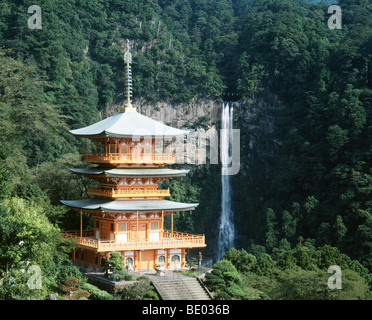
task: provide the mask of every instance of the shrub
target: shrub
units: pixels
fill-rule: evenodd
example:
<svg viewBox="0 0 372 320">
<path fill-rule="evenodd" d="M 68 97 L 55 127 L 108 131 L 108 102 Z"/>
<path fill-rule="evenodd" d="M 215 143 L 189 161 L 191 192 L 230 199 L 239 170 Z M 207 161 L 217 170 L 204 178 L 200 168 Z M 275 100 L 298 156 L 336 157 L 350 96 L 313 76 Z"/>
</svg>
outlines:
<svg viewBox="0 0 372 320">
<path fill-rule="evenodd" d="M 128 273 L 128 272 L 124 270 L 119 270 L 121 271 L 117 271 L 112 274 L 109 274 L 108 278 L 113 280 L 116 281 L 124 280 L 127 281 L 133 281 L 137 279 L 137 277 Z"/>
<path fill-rule="evenodd" d="M 227 293 L 225 291 L 221 291 L 215 298 L 218 300 L 231 300 L 231 296 Z"/>
<path fill-rule="evenodd" d="M 226 286 L 225 280 L 214 274 L 210 273 L 206 274 L 204 283 L 208 288 L 210 291 L 215 292 L 220 292 L 225 290 Z"/>
<path fill-rule="evenodd" d="M 98 288 L 91 284 L 85 283 L 81 285 L 80 288 L 89 292 L 90 296 L 89 295 L 89 300 L 113 300 L 113 296 L 107 292 Z"/>
<path fill-rule="evenodd" d="M 83 298 L 87 299 L 90 295 L 91 294 L 88 291 L 84 290 L 79 289 L 81 290 L 75 291 L 72 293 L 72 298 L 78 300 L 85 299 Z"/>
<path fill-rule="evenodd" d="M 275 265 L 275 263 L 272 259 L 271 256 L 265 253 L 261 255 L 257 262 L 257 268 L 256 273 L 260 275 L 267 275 L 271 274 L 273 269 Z"/>
<path fill-rule="evenodd" d="M 150 283 L 142 280 L 137 282 L 132 285 L 126 286 L 122 289 L 121 296 L 123 300 L 144 300 L 146 297 L 146 300 L 159 300 L 157 299 L 151 299 L 158 296 L 157 295 L 154 291 L 155 294 L 155 295 L 151 293 L 152 294 L 148 293 L 155 290 L 154 289 Z"/>
<path fill-rule="evenodd" d="M 238 250 L 234 249 L 236 248 L 231 248 L 228 252 L 224 254 L 224 260 L 227 260 L 231 262 L 235 267 L 238 271 L 242 272 L 255 271 L 257 267 L 257 260 L 255 256 L 249 253 L 245 250 L 244 249 Z"/>
<path fill-rule="evenodd" d="M 235 267 L 231 261 L 223 259 L 215 264 L 213 269 L 211 273 L 206 274 L 206 278 L 205 283 L 209 290 L 215 293 L 218 298 L 223 291 L 222 297 L 228 297 L 224 294 L 226 293 L 233 298 L 243 299 L 247 299 L 247 295 L 243 292 L 241 287 L 242 281 L 240 275 Z"/>
<path fill-rule="evenodd" d="M 74 278 L 70 278 L 66 280 L 65 279 L 64 283 L 66 286 L 75 287 L 80 285 L 81 283 L 82 282 L 78 279 Z"/>
<path fill-rule="evenodd" d="M 234 283 L 240 283 L 241 281 L 240 275 L 236 272 L 225 272 L 224 275 L 225 280 L 230 281 Z"/>
<path fill-rule="evenodd" d="M 241 287 L 235 283 L 230 283 L 229 286 L 226 287 L 226 292 L 232 297 L 238 298 L 239 299 L 243 299 L 245 300 L 249 298 L 243 291 Z"/>
<path fill-rule="evenodd" d="M 133 275 L 129 274 L 127 274 L 124 279 L 127 281 L 133 281 L 137 279 L 137 277 Z"/>
<path fill-rule="evenodd" d="M 111 252 L 110 254 L 110 258 L 108 262 L 109 264 L 109 269 L 113 272 L 124 270 L 125 266 L 123 261 L 124 259 L 124 258 L 120 253 L 116 252 Z"/>
<path fill-rule="evenodd" d="M 139 281 L 145 281 L 149 283 L 151 283 L 151 281 L 148 277 L 144 276 L 141 276 L 136 279 Z M 136 276 L 128 275 L 134 277 Z"/>
<path fill-rule="evenodd" d="M 62 283 L 62 282 L 67 280 L 68 279 L 73 278 L 81 280 L 83 279 L 83 276 L 80 271 L 76 266 L 70 265 L 63 265 L 58 268 L 58 273 L 56 276 L 56 282 L 58 283 Z"/>
<path fill-rule="evenodd" d="M 142 300 L 159 300 L 158 294 L 154 291 L 150 290 L 146 292 L 144 296 L 144 299 Z"/>
</svg>

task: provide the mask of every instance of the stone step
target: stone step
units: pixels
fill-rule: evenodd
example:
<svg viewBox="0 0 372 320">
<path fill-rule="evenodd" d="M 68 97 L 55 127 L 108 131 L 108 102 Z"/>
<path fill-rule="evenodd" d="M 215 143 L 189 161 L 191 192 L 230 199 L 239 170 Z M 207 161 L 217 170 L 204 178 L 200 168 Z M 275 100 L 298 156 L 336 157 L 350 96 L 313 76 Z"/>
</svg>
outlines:
<svg viewBox="0 0 372 320">
<path fill-rule="evenodd" d="M 186 279 L 175 280 L 171 279 L 167 280 L 154 280 L 153 283 L 163 300 L 210 300 L 211 298 L 204 289 L 197 279 L 193 278 L 184 278 Z"/>
</svg>

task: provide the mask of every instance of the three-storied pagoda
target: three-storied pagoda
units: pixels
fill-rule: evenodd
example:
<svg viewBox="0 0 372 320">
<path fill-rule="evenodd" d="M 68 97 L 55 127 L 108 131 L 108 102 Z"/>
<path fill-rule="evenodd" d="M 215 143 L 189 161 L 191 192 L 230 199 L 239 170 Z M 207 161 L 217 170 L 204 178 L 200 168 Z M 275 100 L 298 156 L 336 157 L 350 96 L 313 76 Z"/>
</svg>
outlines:
<svg viewBox="0 0 372 320">
<path fill-rule="evenodd" d="M 178 211 L 193 211 L 198 204 L 181 203 L 162 199 L 171 195 L 168 189 L 159 189 L 158 184 L 165 179 L 185 176 L 189 170 L 179 170 L 163 167 L 176 163 L 175 142 L 177 137 L 184 137 L 188 132 L 168 126 L 137 113 L 131 102 L 132 91 L 131 68 L 131 57 L 128 44 L 124 57 L 126 67 L 125 78 L 126 85 L 125 89 L 126 101 L 121 112 L 87 127 L 70 131 L 74 136 L 91 139 L 99 149 L 93 153 L 82 153 L 83 161 L 97 166 L 88 168 L 70 169 L 73 173 L 86 176 L 96 180 L 99 187 L 88 189 L 87 193 L 95 198 L 80 200 L 60 201 L 67 206 L 80 210 L 80 231 L 64 231 L 64 236 L 74 237 L 75 247 L 72 260 L 80 265 L 102 267 L 102 259 L 108 259 L 110 251 L 120 252 L 128 269 L 139 270 L 150 270 L 161 264 L 167 269 L 177 269 L 185 266 L 186 248 L 202 248 L 206 246 L 204 235 L 196 235 L 173 231 L 173 214 Z M 82 230 L 82 211 L 92 213 L 94 230 Z M 164 230 L 164 216 L 171 214 L 171 230 Z"/>
</svg>

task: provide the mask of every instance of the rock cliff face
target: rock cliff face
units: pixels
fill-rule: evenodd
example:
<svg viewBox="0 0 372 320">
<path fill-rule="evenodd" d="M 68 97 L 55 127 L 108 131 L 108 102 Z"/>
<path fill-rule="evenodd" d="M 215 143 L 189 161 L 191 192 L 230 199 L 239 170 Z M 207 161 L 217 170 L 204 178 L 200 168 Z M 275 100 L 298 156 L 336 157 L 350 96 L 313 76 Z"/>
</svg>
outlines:
<svg viewBox="0 0 372 320">
<path fill-rule="evenodd" d="M 163 123 L 178 128 L 186 128 L 195 127 L 198 123 L 206 128 L 212 127 L 220 120 L 221 104 L 215 101 L 209 100 L 199 100 L 193 99 L 192 102 L 175 104 L 164 102 L 151 103 L 141 100 L 136 101 L 133 105 L 137 110 L 140 113 L 155 120 L 161 121 Z M 121 107 L 117 105 L 111 105 L 106 108 L 105 117 L 108 117 L 116 113 Z"/>
<path fill-rule="evenodd" d="M 222 107 L 221 104 L 215 101 L 202 99 L 198 100 L 194 99 L 191 102 L 175 104 L 165 102 L 151 103 L 142 100 L 136 101 L 133 105 L 137 110 L 141 114 L 170 126 L 177 128 L 190 130 L 187 140 L 188 144 L 183 144 L 183 152 L 177 153 L 177 163 L 195 165 L 200 164 L 204 164 L 206 157 L 209 157 L 209 138 L 213 133 L 217 133 L 220 120 Z M 113 115 L 119 111 L 122 106 L 116 105 L 109 105 L 106 108 L 103 118 Z M 217 143 L 219 137 L 217 135 Z"/>
<path fill-rule="evenodd" d="M 234 127 L 240 129 L 240 171 L 238 175 L 232 177 L 232 191 L 236 238 L 235 242 L 238 247 L 247 248 L 252 239 L 254 243 L 263 233 L 263 229 L 265 225 L 265 218 L 263 204 L 267 193 L 267 189 L 270 185 L 270 171 L 275 163 L 275 155 L 280 148 L 281 142 L 277 139 L 275 128 L 276 122 L 275 115 L 282 106 L 277 97 L 266 93 L 265 96 L 257 97 L 251 104 L 237 103 L 234 113 L 235 118 Z"/>
</svg>

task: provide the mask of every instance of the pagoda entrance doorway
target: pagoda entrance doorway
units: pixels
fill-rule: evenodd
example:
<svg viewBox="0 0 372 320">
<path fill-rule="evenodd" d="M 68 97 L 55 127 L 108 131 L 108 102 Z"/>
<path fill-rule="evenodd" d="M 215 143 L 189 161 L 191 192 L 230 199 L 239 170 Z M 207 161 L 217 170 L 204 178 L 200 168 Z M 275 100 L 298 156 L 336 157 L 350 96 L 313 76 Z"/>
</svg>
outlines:
<svg viewBox="0 0 372 320">
<path fill-rule="evenodd" d="M 155 268 L 154 259 L 154 250 L 147 250 L 145 251 L 141 251 L 141 260 L 139 266 L 141 270 L 152 270 Z"/>
</svg>

